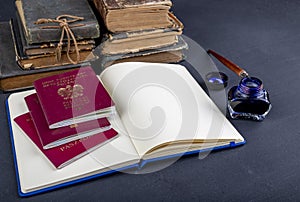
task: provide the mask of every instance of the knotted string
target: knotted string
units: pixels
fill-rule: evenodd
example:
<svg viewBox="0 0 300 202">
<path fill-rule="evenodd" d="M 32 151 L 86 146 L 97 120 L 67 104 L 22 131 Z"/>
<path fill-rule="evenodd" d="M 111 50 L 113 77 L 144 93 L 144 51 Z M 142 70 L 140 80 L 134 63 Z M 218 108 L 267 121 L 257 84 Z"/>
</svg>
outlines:
<svg viewBox="0 0 300 202">
<path fill-rule="evenodd" d="M 51 19 L 41 18 L 36 21 L 35 24 L 57 23 L 59 23 L 59 25 L 53 25 L 55 26 L 49 25 L 39 27 L 42 29 L 61 29 L 61 36 L 55 52 L 56 56 L 56 60 L 59 61 L 61 60 L 61 55 L 63 43 L 64 36 L 66 33 L 67 39 L 67 57 L 69 61 L 73 64 L 78 64 L 80 60 L 80 57 L 78 45 L 75 37 L 73 32 L 72 32 L 71 28 L 83 26 L 85 25 L 83 24 L 70 25 L 71 23 L 83 20 L 85 19 L 82 17 L 75 16 L 71 15 L 61 15 L 57 17 L 55 18 L 57 19 Z M 69 54 L 71 45 L 70 46 L 71 40 L 72 38 L 75 47 L 76 55 L 76 61 L 72 60 L 72 59 Z M 71 18 L 68 21 L 67 18 Z"/>
</svg>

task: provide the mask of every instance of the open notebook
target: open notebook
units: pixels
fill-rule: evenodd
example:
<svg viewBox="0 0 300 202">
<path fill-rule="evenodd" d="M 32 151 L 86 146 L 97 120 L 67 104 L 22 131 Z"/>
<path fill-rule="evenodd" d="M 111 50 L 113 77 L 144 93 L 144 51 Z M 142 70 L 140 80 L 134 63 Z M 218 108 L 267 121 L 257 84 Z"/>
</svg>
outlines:
<svg viewBox="0 0 300 202">
<path fill-rule="evenodd" d="M 119 137 L 113 140 L 71 164 L 59 170 L 50 165 L 46 158 L 24 134 L 12 119 L 28 111 L 25 104 L 24 97 L 36 91 L 32 90 L 13 94 L 7 100 L 8 115 L 11 131 L 11 136 L 17 173 L 17 178 L 19 186 L 19 194 L 23 196 L 35 194 L 117 171 L 134 167 L 140 167 L 147 162 L 204 151 L 234 147 L 245 143 L 244 139 L 219 110 L 185 68 L 181 65 L 169 64 L 141 63 L 120 63 L 105 69 L 99 77 L 115 103 L 119 115 L 109 118 L 113 128 L 119 133 Z"/>
</svg>

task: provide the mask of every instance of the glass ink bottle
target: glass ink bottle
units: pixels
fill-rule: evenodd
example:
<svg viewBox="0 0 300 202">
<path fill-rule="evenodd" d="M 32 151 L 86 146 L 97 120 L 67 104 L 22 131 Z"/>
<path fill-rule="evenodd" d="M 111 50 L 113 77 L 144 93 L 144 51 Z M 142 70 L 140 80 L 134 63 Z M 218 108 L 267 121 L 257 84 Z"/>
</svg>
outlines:
<svg viewBox="0 0 300 202">
<path fill-rule="evenodd" d="M 267 115 L 271 109 L 271 105 L 268 92 L 263 88 L 263 84 L 261 80 L 257 78 L 253 77 L 244 77 L 240 82 L 238 86 L 235 86 L 230 89 L 228 93 L 228 110 L 231 118 L 236 119 L 250 119 L 260 121 L 264 120 Z"/>
</svg>

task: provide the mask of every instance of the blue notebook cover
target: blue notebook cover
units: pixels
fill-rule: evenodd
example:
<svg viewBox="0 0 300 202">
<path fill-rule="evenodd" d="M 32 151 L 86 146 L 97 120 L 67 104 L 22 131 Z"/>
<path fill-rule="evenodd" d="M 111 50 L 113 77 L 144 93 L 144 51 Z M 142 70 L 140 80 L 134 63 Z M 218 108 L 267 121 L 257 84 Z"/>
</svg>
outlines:
<svg viewBox="0 0 300 202">
<path fill-rule="evenodd" d="M 163 65 L 163 69 L 160 69 L 160 65 L 150 64 L 154 67 L 142 69 L 142 76 L 149 76 L 154 71 L 167 71 L 175 72 L 188 82 L 194 93 L 197 105 L 201 113 L 197 122 L 188 122 L 187 128 L 187 132 L 190 131 L 191 123 L 199 124 L 201 131 L 197 130 L 196 134 L 183 133 L 183 136 L 173 134 L 169 137 L 167 137 L 176 126 L 176 120 L 180 119 L 180 115 L 175 117 L 173 115 L 169 120 L 171 124 L 167 125 L 167 130 L 163 133 L 148 139 L 135 138 L 137 134 L 144 135 L 143 133 L 136 133 L 128 123 L 125 116 L 128 112 L 128 108 L 123 107 L 124 103 L 120 100 L 113 98 L 116 103 L 117 109 L 122 110 L 122 120 L 110 120 L 113 128 L 119 132 L 119 137 L 94 151 L 90 154 L 83 157 L 58 171 L 52 167 L 45 157 L 29 140 L 12 119 L 28 111 L 24 101 L 24 97 L 35 92 L 34 90 L 11 94 L 7 101 L 6 105 L 16 172 L 16 176 L 18 184 L 18 191 L 20 196 L 29 196 L 56 189 L 128 169 L 134 169 L 141 170 L 148 163 L 151 167 L 151 163 L 156 162 L 160 164 L 165 160 L 174 158 L 176 160 L 183 156 L 212 151 L 237 147 L 246 143 L 244 139 L 212 102 L 209 98 L 183 67 L 176 65 Z M 132 70 L 140 70 L 141 63 L 130 63 L 130 65 L 122 63 L 112 66 L 105 72 L 100 77 L 104 84 L 114 80 Z M 144 117 L 145 107 L 148 100 L 151 104 L 157 98 L 161 99 L 160 93 L 172 97 L 172 94 L 165 94 L 164 90 L 157 89 L 157 85 L 146 89 L 155 90 L 155 97 L 147 91 L 136 97 L 144 99 L 139 103 L 135 102 L 133 109 Z M 172 115 L 177 106 L 171 106 L 175 103 L 165 102 L 166 103 L 165 110 L 167 116 L 169 111 Z M 189 148 L 178 148 L 176 142 L 184 141 L 191 141 L 192 139 L 193 144 L 188 143 Z M 195 110 L 195 105 L 187 105 L 188 108 Z M 176 144 L 164 146 L 170 141 Z M 114 89 L 114 84 L 110 82 L 110 88 Z M 184 96 L 183 99 L 190 100 L 189 97 Z M 186 117 L 191 121 L 190 117 Z M 108 92 L 111 92 L 108 87 Z M 126 130 L 124 126 L 126 123 Z M 33 178 L 29 176 L 36 176 Z"/>
<path fill-rule="evenodd" d="M 27 197 L 54 190 L 75 184 L 87 181 L 95 178 L 99 178 L 103 176 L 110 175 L 114 173 L 130 169 L 142 169 L 146 164 L 150 163 L 164 160 L 172 158 L 175 158 L 183 156 L 197 154 L 203 152 L 215 151 L 218 150 L 234 148 L 238 146 L 240 146 L 246 143 L 246 141 L 237 144 L 233 142 L 227 145 L 220 146 L 201 150 L 190 151 L 183 154 L 176 154 L 162 157 L 145 160 L 140 161 L 140 163 L 127 166 L 114 170 L 112 170 L 96 174 L 86 177 L 84 177 L 80 179 L 74 180 L 45 188 L 40 189 L 35 191 L 24 193 L 21 190 L 20 180 L 19 175 L 19 170 L 17 162 L 17 158 L 16 153 L 14 141 L 12 127 L 12 121 L 14 120 L 11 120 L 9 107 L 7 100 L 6 104 L 7 114 L 10 131 L 10 136 L 12 145 L 12 149 L 16 174 L 16 178 L 18 187 L 18 192 L 19 196 L 23 197 Z"/>
</svg>

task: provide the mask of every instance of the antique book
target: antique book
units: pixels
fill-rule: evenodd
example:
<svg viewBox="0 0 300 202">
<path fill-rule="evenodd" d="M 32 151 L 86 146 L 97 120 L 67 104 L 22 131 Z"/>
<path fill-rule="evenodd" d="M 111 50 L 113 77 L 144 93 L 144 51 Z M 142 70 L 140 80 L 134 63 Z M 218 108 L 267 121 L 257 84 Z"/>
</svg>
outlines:
<svg viewBox="0 0 300 202">
<path fill-rule="evenodd" d="M 107 28 L 111 32 L 117 32 L 132 31 L 148 29 L 157 28 L 162 28 L 171 27 L 172 23 L 170 18 L 168 14 L 172 3 L 170 0 L 138 0 L 134 1 L 130 0 L 93 0 L 95 6 L 102 17 L 103 21 Z"/>
<path fill-rule="evenodd" d="M 56 54 L 34 55 L 36 56 L 27 56 L 23 57 L 19 55 L 15 55 L 17 56 L 17 62 L 20 67 L 25 70 L 48 68 L 59 67 L 72 64 L 65 53 L 62 53 L 61 58 L 58 62 Z M 80 54 L 80 59 L 78 63 L 79 64 L 86 63 L 95 60 L 96 58 L 92 51 L 80 51 L 79 56 Z M 71 58 L 76 58 L 77 56 L 75 52 L 69 54 Z"/>
<path fill-rule="evenodd" d="M 87 63 L 79 64 L 75 65 L 71 64 L 71 65 L 60 66 L 49 68 L 30 70 L 26 71 L 20 68 L 16 61 L 16 57 L 14 45 L 11 30 L 10 22 L 0 22 L 0 53 L 1 51 L 0 58 L 0 90 L 7 91 L 11 91 L 29 88 L 33 88 L 33 81 L 37 79 L 57 74 L 76 69 L 83 65 L 87 65 Z"/>
<path fill-rule="evenodd" d="M 72 63 L 69 59 L 67 54 L 63 50 L 61 53 L 61 57 L 58 61 L 57 56 L 55 52 L 49 53 L 44 53 L 37 55 L 27 55 L 23 52 L 25 48 L 24 49 L 20 34 L 22 32 L 19 28 L 16 22 L 12 21 L 11 20 L 10 26 L 11 24 L 11 32 L 13 35 L 13 41 L 16 58 L 18 64 L 22 69 L 27 70 L 46 68 L 52 67 L 50 68 L 68 65 L 71 65 Z M 96 59 L 96 56 L 93 54 L 92 49 L 84 49 L 80 51 L 79 52 L 79 56 L 80 58 L 79 63 L 85 63 Z M 69 54 L 74 61 L 77 57 L 77 53 L 73 51 L 72 53 L 72 50 Z"/>
<path fill-rule="evenodd" d="M 213 102 L 190 74 L 185 67 L 177 64 L 139 63 L 129 62 L 112 65 L 101 73 L 100 80 L 107 89 L 115 103 L 118 113 L 109 118 L 112 128 L 118 132 L 119 136 L 115 139 L 58 171 L 51 168 L 41 152 L 36 151 L 35 147 L 26 137 L 24 133 L 13 120 L 20 115 L 28 112 L 23 98 L 35 92 L 34 90 L 11 94 L 7 102 L 8 114 L 11 131 L 13 149 L 16 160 L 16 164 L 20 195 L 28 196 L 89 179 L 129 168 L 143 169 L 144 165 L 151 162 L 168 159 L 174 162 L 183 155 L 194 154 L 213 150 L 236 147 L 245 143 L 244 139 Z M 204 50 L 199 55 L 199 59 L 205 67 L 214 65 Z"/>
<path fill-rule="evenodd" d="M 41 107 L 36 92 L 24 98 L 28 109 L 32 118 L 34 125 L 42 145 L 43 149 L 47 149 L 59 146 L 63 144 L 90 136 L 110 129 L 111 127 L 109 121 L 105 118 L 98 119 L 76 124 L 55 129 L 50 129 L 45 118 L 43 111 Z"/>
<path fill-rule="evenodd" d="M 102 48 L 102 54 L 110 55 L 117 54 L 121 54 L 132 53 L 151 49 L 155 49 L 167 46 L 174 44 L 178 42 L 178 38 L 182 33 L 183 28 L 183 24 L 172 14 L 170 14 L 170 18 L 172 22 L 172 27 L 155 29 L 153 28 L 146 30 L 133 31 L 129 32 L 109 33 L 105 35 L 100 45 Z"/>
<path fill-rule="evenodd" d="M 32 0 L 16 0 L 16 7 L 21 20 L 27 42 L 30 44 L 48 42 L 56 42 L 60 40 L 62 31 L 60 25 L 60 23 L 66 19 L 66 23 L 68 23 L 76 39 L 76 40 L 96 38 L 100 37 L 100 31 L 98 22 L 87 0 L 58 0 L 52 1 L 42 0 L 38 1 Z M 39 19 L 45 19 L 47 20 L 42 20 L 43 24 L 39 24 Z M 68 15 L 70 17 L 64 17 L 64 15 Z"/>
<path fill-rule="evenodd" d="M 91 66 L 88 66 L 61 74 L 39 79 L 34 81 L 34 87 L 37 92 L 37 95 L 48 125 L 50 129 L 66 126 L 109 116 L 115 112 L 115 106 L 110 96 L 102 84 L 99 80 Z"/>
<path fill-rule="evenodd" d="M 20 128 L 32 142 L 45 156 L 55 168 L 60 169 L 72 163 L 85 155 L 89 154 L 89 153 L 117 137 L 118 133 L 113 129 L 109 129 L 109 130 L 97 133 L 91 136 L 86 137 L 66 143 L 57 147 L 52 148 L 48 149 L 44 149 L 41 143 L 37 132 L 29 112 L 15 118 L 14 120 Z M 30 157 L 35 158 L 35 155 Z"/>
<path fill-rule="evenodd" d="M 140 62 L 159 63 L 178 63 L 185 59 L 185 56 L 182 51 L 178 50 L 180 51 L 169 51 L 156 53 L 144 55 L 129 57 L 118 59 L 107 62 L 104 66 L 104 68 L 105 68 L 113 64 L 121 63 L 126 62 Z"/>
<path fill-rule="evenodd" d="M 36 44 L 28 45 L 30 44 L 24 45 L 23 43 L 23 51 L 25 55 L 31 56 L 45 54 L 55 54 L 56 48 L 58 44 L 57 42 L 51 42 L 53 43 L 48 43 Z M 77 41 L 79 51 L 90 51 L 94 49 L 95 47 L 95 41 L 93 40 L 79 40 L 81 41 Z M 66 52 L 67 50 L 67 44 L 68 43 L 64 42 L 62 52 Z M 72 42 L 70 49 L 71 52 L 75 52 L 75 47 L 73 43 Z"/>
<path fill-rule="evenodd" d="M 153 49 L 146 50 L 133 53 L 121 54 L 110 55 L 106 55 L 96 52 L 100 50 L 96 50 L 95 53 L 100 56 L 101 66 L 101 70 L 113 64 L 124 62 L 141 62 L 164 63 L 177 63 L 185 59 L 185 55 L 184 52 L 188 50 L 188 45 L 184 40 L 183 38 L 179 36 L 178 38 L 178 42 L 169 46 Z M 98 67 L 100 63 L 92 62 L 93 65 Z M 100 51 L 101 53 L 101 48 Z"/>
<path fill-rule="evenodd" d="M 52 55 L 56 53 L 56 49 L 58 45 L 58 41 L 49 42 L 45 42 L 33 44 L 29 44 L 26 39 L 25 35 L 25 31 L 22 25 L 21 18 L 20 20 L 20 16 L 17 11 L 16 14 L 15 20 L 13 20 L 13 25 L 14 35 L 16 39 L 16 43 L 20 46 L 19 50 L 20 54 L 18 55 L 24 56 L 47 55 L 52 54 Z M 79 51 L 90 51 L 94 49 L 95 47 L 95 40 L 93 39 L 84 39 L 82 40 L 77 40 L 77 44 Z M 62 52 L 66 53 L 67 49 L 67 45 L 68 45 L 67 41 L 62 41 Z M 75 52 L 75 46 L 73 41 L 71 41 L 70 48 L 70 52 Z"/>
</svg>

